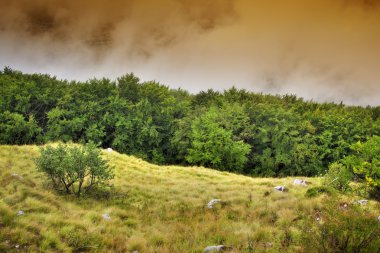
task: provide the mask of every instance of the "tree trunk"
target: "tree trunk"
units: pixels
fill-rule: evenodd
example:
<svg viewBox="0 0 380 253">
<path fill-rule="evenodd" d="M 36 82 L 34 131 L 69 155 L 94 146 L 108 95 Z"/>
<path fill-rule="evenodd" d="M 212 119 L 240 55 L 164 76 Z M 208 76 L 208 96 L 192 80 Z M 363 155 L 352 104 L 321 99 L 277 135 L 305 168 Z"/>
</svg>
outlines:
<svg viewBox="0 0 380 253">
<path fill-rule="evenodd" d="M 83 181 L 82 179 L 79 183 L 78 187 L 77 196 L 78 197 L 80 197 L 82 187 Z"/>
<path fill-rule="evenodd" d="M 67 195 L 68 194 L 70 193 L 70 187 L 69 189 L 70 185 L 66 184 L 66 183 L 64 179 L 61 179 L 61 180 L 65 187 Z"/>
</svg>

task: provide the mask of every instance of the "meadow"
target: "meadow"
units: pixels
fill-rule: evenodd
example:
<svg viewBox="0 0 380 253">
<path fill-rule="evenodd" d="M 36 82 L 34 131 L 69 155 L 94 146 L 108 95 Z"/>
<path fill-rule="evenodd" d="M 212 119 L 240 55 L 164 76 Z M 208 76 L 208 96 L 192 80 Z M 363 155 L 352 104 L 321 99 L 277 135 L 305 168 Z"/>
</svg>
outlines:
<svg viewBox="0 0 380 253">
<path fill-rule="evenodd" d="M 380 206 L 378 202 L 370 200 L 367 205 L 359 205 L 354 202 L 362 198 L 353 193 L 343 194 L 334 191 L 307 198 L 306 193 L 309 188 L 322 186 L 322 178 L 302 178 L 310 183 L 306 187 L 293 185 L 294 177 L 274 178 L 256 178 L 199 167 L 160 166 L 151 164 L 135 157 L 117 153 L 104 151 L 103 155 L 115 169 L 115 176 L 112 182 L 112 187 L 98 190 L 89 195 L 78 198 L 73 195 L 66 195 L 52 189 L 46 176 L 35 168 L 34 159 L 39 153 L 38 146 L 0 146 L 0 252 L 158 252 L 202 252 L 206 246 L 223 244 L 233 248 L 232 252 L 379 252 L 380 222 L 376 219 L 380 213 Z M 214 197 L 223 201 L 209 210 L 206 204 Z M 284 184 L 288 190 L 284 192 L 276 192 L 273 187 Z"/>
</svg>

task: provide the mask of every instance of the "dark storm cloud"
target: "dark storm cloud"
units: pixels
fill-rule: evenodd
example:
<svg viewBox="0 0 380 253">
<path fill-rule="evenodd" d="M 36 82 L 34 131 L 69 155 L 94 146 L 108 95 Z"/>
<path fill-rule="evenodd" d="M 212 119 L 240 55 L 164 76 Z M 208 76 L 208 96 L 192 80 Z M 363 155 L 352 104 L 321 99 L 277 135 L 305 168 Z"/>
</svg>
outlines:
<svg viewBox="0 0 380 253">
<path fill-rule="evenodd" d="M 194 92 L 209 88 L 222 90 L 233 85 L 255 91 L 285 94 L 294 93 L 309 99 L 324 101 L 343 101 L 354 104 L 380 104 L 379 84 L 380 52 L 380 0 L 317 0 L 313 1 L 297 0 L 151 0 L 75 0 L 20 0 L 10 1 L 0 0 L 0 64 L 31 72 L 48 72 L 63 78 L 78 79 L 106 76 L 113 78 L 124 73 L 132 71 L 146 80 L 155 79 L 174 87 L 180 86 Z"/>
</svg>

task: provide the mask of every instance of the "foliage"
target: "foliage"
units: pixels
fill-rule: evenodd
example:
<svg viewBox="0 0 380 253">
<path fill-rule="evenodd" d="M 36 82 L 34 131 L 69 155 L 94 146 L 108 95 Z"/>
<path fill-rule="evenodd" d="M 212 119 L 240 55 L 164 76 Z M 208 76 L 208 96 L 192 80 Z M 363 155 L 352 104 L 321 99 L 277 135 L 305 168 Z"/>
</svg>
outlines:
<svg viewBox="0 0 380 253">
<path fill-rule="evenodd" d="M 111 147 L 120 152 L 133 155 L 158 164 L 199 164 L 223 170 L 229 170 L 251 175 L 268 176 L 287 176 L 292 175 L 315 176 L 324 173 L 329 165 L 361 152 L 351 148 L 353 144 L 368 141 L 372 135 L 380 135 L 380 107 L 362 107 L 331 103 L 319 103 L 304 100 L 293 95 L 278 96 L 259 94 L 233 88 L 221 92 L 212 90 L 202 91 L 197 94 L 192 94 L 180 89 L 170 89 L 166 86 L 153 81 L 144 82 L 132 73 L 124 75 L 115 80 L 103 79 L 93 79 L 83 82 L 60 80 L 45 74 L 24 74 L 6 67 L 0 74 L 0 144 L 19 144 L 48 143 L 52 141 L 93 142 L 104 148 Z M 361 164 L 356 165 L 357 176 L 364 178 L 367 173 L 368 187 L 377 188 L 376 161 L 370 160 L 367 165 Z"/>
<path fill-rule="evenodd" d="M 40 135 L 42 129 L 38 126 L 33 116 L 29 116 L 27 120 L 21 115 L 17 113 L 11 113 L 7 111 L 0 114 L 0 143 L 3 144 L 7 143 L 20 144 L 25 144 L 38 143 Z"/>
<path fill-rule="evenodd" d="M 188 162 L 225 170 L 234 171 L 241 171 L 247 160 L 247 155 L 250 150 L 250 146 L 242 141 L 234 141 L 232 138 L 232 132 L 225 129 L 220 126 L 217 121 L 218 112 L 214 109 L 209 111 L 200 117 L 193 121 L 192 127 L 192 138 L 191 147 L 188 152 L 186 159 Z"/>
<path fill-rule="evenodd" d="M 380 229 L 379 222 L 376 217 L 369 215 L 362 210 L 353 206 L 348 208 L 345 210 L 337 210 L 340 203 L 333 199 L 326 202 L 324 208 L 320 212 L 320 220 L 317 222 L 315 216 L 310 216 L 306 221 L 303 227 L 302 239 L 306 252 L 374 252 L 378 252 L 380 245 Z"/>
<path fill-rule="evenodd" d="M 376 197 L 380 198 L 380 136 L 373 136 L 365 142 L 358 142 L 352 146 L 353 151 L 354 151 L 352 155 L 345 158 L 342 162 L 348 166 L 357 177 L 359 180 L 363 180 L 368 188 L 371 194 Z"/>
<path fill-rule="evenodd" d="M 36 159 L 36 164 L 38 169 L 47 174 L 56 189 L 64 189 L 68 193 L 74 193 L 79 197 L 83 191 L 88 192 L 95 186 L 104 184 L 108 181 L 113 178 L 112 168 L 108 166 L 106 161 L 101 158 L 100 151 L 92 142 L 83 146 L 72 146 L 60 144 L 56 147 L 49 146 L 41 148 L 40 153 L 41 153 L 40 157 Z"/>
<path fill-rule="evenodd" d="M 306 191 L 305 196 L 309 198 L 316 197 L 322 194 L 324 194 L 331 195 L 332 193 L 331 189 L 329 187 L 323 186 L 318 186 L 310 188 Z"/>
<path fill-rule="evenodd" d="M 334 188 L 343 192 L 347 191 L 351 189 L 350 184 L 353 178 L 353 174 L 347 167 L 340 163 L 332 163 L 329 167 L 328 171 L 324 177 L 324 185 Z"/>
</svg>

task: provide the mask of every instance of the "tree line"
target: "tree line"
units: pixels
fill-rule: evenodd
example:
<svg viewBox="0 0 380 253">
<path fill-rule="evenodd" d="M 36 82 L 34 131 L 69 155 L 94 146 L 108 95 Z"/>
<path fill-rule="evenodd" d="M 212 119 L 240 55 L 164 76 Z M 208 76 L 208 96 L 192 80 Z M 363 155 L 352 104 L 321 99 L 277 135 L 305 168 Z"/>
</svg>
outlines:
<svg viewBox="0 0 380 253">
<path fill-rule="evenodd" d="M 217 169 L 258 176 L 282 176 L 293 175 L 314 176 L 324 173 L 329 165 L 351 155 L 356 151 L 351 146 L 359 142 L 364 143 L 373 136 L 380 135 L 380 106 L 376 107 L 347 106 L 342 104 L 307 101 L 294 95 L 270 95 L 254 93 L 233 87 L 223 92 L 208 90 L 193 94 L 181 89 L 173 89 L 154 81 L 143 82 L 133 74 L 127 74 L 114 80 L 106 79 L 91 79 L 84 82 L 61 80 L 46 74 L 27 74 L 5 67 L 0 73 L 0 144 L 40 144 L 54 141 L 73 142 L 93 142 L 104 148 L 110 147 L 122 153 L 130 154 L 158 164 L 200 165 Z"/>
</svg>

